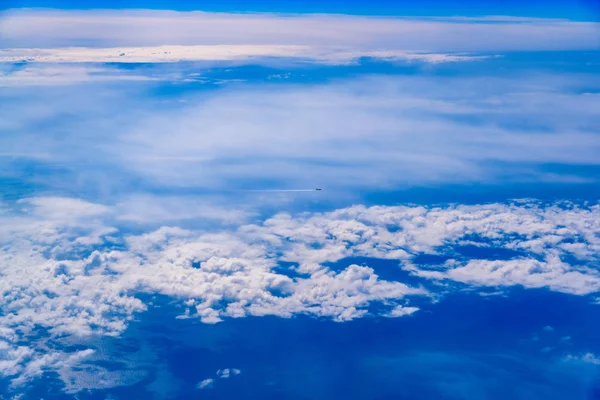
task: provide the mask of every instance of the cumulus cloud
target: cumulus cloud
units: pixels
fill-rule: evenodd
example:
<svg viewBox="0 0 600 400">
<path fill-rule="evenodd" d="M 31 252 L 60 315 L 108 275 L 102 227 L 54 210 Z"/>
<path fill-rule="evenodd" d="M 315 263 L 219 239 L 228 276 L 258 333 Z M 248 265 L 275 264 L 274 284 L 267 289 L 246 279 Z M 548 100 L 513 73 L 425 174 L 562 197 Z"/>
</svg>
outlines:
<svg viewBox="0 0 600 400">
<path fill-rule="evenodd" d="M 231 233 L 202 234 L 177 228 L 164 228 L 142 235 L 125 237 L 121 241 L 130 251 L 112 250 L 114 228 L 99 229 L 93 222 L 97 214 L 110 219 L 106 207 L 75 199 L 53 198 L 28 199 L 24 215 L 10 217 L 10 233 L 3 237 L 4 248 L 0 255 L 0 272 L 4 277 L 0 284 L 2 309 L 7 313 L 0 318 L 7 336 L 18 336 L 17 332 L 29 331 L 38 326 L 46 328 L 51 336 L 119 335 L 135 314 L 145 310 L 147 306 L 133 295 L 140 292 L 159 293 L 186 300 L 188 311 L 206 323 L 216 323 L 227 317 L 242 317 L 248 315 L 276 315 L 288 317 L 296 313 L 306 313 L 342 321 L 363 316 L 366 312 L 365 307 L 372 301 L 394 301 L 407 295 L 424 295 L 426 291 L 396 282 L 381 281 L 368 267 L 351 266 L 339 272 L 322 269 L 305 278 L 293 279 L 273 271 L 278 261 L 270 256 L 271 249 L 252 241 L 243 241 Z M 17 345 L 24 338 L 7 341 L 2 373 L 18 383 L 37 375 L 27 371 L 41 371 L 40 365 L 55 365 L 56 360 L 30 347 Z M 71 205 L 74 211 L 70 214 L 62 212 Z M 42 212 L 48 212 L 48 218 L 39 217 Z M 58 354 L 52 357 L 67 357 Z"/>
<path fill-rule="evenodd" d="M 231 376 L 239 375 L 242 371 L 240 369 L 232 368 L 227 368 L 225 369 L 219 370 L 215 373 L 219 378 L 226 379 L 230 377 Z"/>
<path fill-rule="evenodd" d="M 491 260 L 471 260 L 461 264 L 454 259 L 443 264 L 444 271 L 426 271 L 414 270 L 417 275 L 429 278 L 448 279 L 459 282 L 467 283 L 478 286 L 502 286 L 521 285 L 534 288 L 548 287 L 557 291 L 578 294 L 589 294 L 599 291 L 599 276 L 592 270 L 589 275 L 584 267 L 581 271 L 574 270 L 568 263 L 563 262 L 557 257 L 547 257 L 545 261 L 523 258 L 507 261 Z"/>
<path fill-rule="evenodd" d="M 226 368 L 224 369 L 220 369 L 216 371 L 216 378 L 208 378 L 201 381 L 196 385 L 196 389 L 205 389 L 212 388 L 214 384 L 216 379 L 227 379 L 234 376 L 241 374 L 241 370 L 234 368 Z"/>
<path fill-rule="evenodd" d="M 533 202 L 468 206 L 424 207 L 372 207 L 356 206 L 323 213 L 293 215 L 282 213 L 262 221 L 223 230 L 204 231 L 167 227 L 138 234 L 119 234 L 108 223 L 119 224 L 117 214 L 111 213 L 113 207 L 67 198 L 31 198 L 26 203 L 30 208 L 20 209 L 21 203 L 8 207 L 9 212 L 2 215 L 2 226 L 10 225 L 10 234 L 3 235 L 0 250 L 0 305 L 5 313 L 0 318 L 1 372 L 17 385 L 50 370 L 73 364 L 89 353 L 43 352 L 45 338 L 33 338 L 26 335 L 36 327 L 45 328 L 51 337 L 118 336 L 126 329 L 129 321 L 149 307 L 135 295 L 142 293 L 160 294 L 177 299 L 185 306 L 185 316 L 211 324 L 230 318 L 270 315 L 284 317 L 305 314 L 342 322 L 369 315 L 400 317 L 418 312 L 418 307 L 405 305 L 407 299 L 433 295 L 427 289 L 397 281 L 381 279 L 372 267 L 348 263 L 334 269 L 330 264 L 356 256 L 396 260 L 399 266 L 422 278 L 458 282 L 474 286 L 523 286 L 529 288 L 544 288 L 576 295 L 584 295 L 600 291 L 600 275 L 596 267 L 600 257 L 600 206 L 569 204 L 541 205 Z M 511 259 L 490 259 L 461 256 L 459 249 L 465 246 L 516 251 Z M 436 255 L 446 260 L 440 264 L 418 263 L 421 255 Z M 236 375 L 235 369 L 223 369 L 216 375 L 222 377 Z M 564 244 L 581 243 L 576 251 Z M 71 215 L 60 211 L 72 206 L 74 211 Z M 382 305 L 370 311 L 369 304 Z"/>
<path fill-rule="evenodd" d="M 593 77 L 560 74 L 496 78 L 426 77 L 371 78 L 317 86 L 255 87 L 182 96 L 172 108 L 165 99 L 142 100 L 130 85 L 116 91 L 106 86 L 74 96 L 66 84 L 165 79 L 198 81 L 198 72 L 161 64 L 161 74 L 96 65 L 105 62 L 245 61 L 271 57 L 344 65 L 361 57 L 434 63 L 479 60 L 482 52 L 525 50 L 596 49 L 598 24 L 555 20 L 500 18 L 431 18 L 409 19 L 333 16 L 234 15 L 205 13 L 13 10 L 0 15 L 1 59 L 0 86 L 11 87 L 1 94 L 4 114 L 0 122 L 0 161 L 10 177 L 24 160 L 49 173 L 34 178 L 50 188 L 87 185 L 102 193 L 141 183 L 157 188 L 209 188 L 228 193 L 215 201 L 198 203 L 195 196 L 131 194 L 105 205 L 69 197 L 30 197 L 0 206 L 0 373 L 16 386 L 25 385 L 49 372 L 57 372 L 69 393 L 115 383 L 117 373 L 93 366 L 95 348 L 72 350 L 58 348 L 50 341 L 121 336 L 132 320 L 152 306 L 141 295 L 154 294 L 169 297 L 182 307 L 182 315 L 211 325 L 232 318 L 269 315 L 285 318 L 303 315 L 343 322 L 367 316 L 393 318 L 418 315 L 422 300 L 433 296 L 431 281 L 455 286 L 544 288 L 574 295 L 588 295 L 600 292 L 600 207 L 588 204 L 542 204 L 529 200 L 508 204 L 431 207 L 351 207 L 323 213 L 273 215 L 265 219 L 245 208 L 243 191 L 226 191 L 255 179 L 293 187 L 325 186 L 341 196 L 358 187 L 394 188 L 409 183 L 492 181 L 506 179 L 586 180 L 590 177 L 543 174 L 540 165 L 558 164 L 598 166 L 598 95 L 581 90 L 599 83 Z M 373 265 L 349 263 L 351 256 L 393 260 L 420 285 L 386 278 Z M 229 367 L 198 384 L 199 390 L 241 372 Z M 507 257 L 484 256 L 490 249 L 503 249 Z M 129 371 L 128 382 L 142 379 L 143 371 Z M 276 201 L 276 193 L 263 193 L 262 201 Z M 478 256 L 460 253 L 475 246 Z M 595 365 L 593 354 L 579 357 Z M 57 165 L 65 174 L 52 175 Z M 37 63 L 10 65 L 21 60 Z M 48 335 L 35 336 L 39 328 Z"/>
</svg>

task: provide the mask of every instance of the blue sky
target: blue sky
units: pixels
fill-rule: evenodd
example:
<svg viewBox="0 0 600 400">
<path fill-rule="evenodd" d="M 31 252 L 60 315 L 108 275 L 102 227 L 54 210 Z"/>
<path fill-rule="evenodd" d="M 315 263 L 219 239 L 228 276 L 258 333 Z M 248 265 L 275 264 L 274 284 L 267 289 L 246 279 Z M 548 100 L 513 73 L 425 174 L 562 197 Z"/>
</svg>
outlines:
<svg viewBox="0 0 600 400">
<path fill-rule="evenodd" d="M 0 15 L 0 395 L 2 399 L 189 399 L 193 398 L 378 399 L 600 399 L 600 349 L 596 336 L 600 297 L 600 116 L 600 29 L 593 3 L 580 2 L 271 2 L 249 3 L 8 1 Z"/>
<path fill-rule="evenodd" d="M 67 9 L 119 9 L 130 8 L 147 9 L 198 10 L 224 12 L 271 12 L 294 13 L 333 13 L 363 15 L 397 15 L 420 16 L 459 15 L 468 16 L 491 15 L 508 15 L 557 18 L 567 18 L 581 20 L 596 20 L 598 16 L 598 6 L 593 0 L 566 1 L 562 0 L 552 0 L 548 1 L 534 0 L 523 2 L 514 0 L 492 1 L 462 0 L 427 0 L 418 2 L 405 0 L 396 1 L 378 0 L 368 2 L 362 1 L 335 1 L 330 0 L 320 1 L 244 1 L 201 1 L 179 0 L 174 1 L 116 0 L 73 2 L 69 0 L 8 0 L 1 5 L 3 9 L 37 7 Z"/>
</svg>

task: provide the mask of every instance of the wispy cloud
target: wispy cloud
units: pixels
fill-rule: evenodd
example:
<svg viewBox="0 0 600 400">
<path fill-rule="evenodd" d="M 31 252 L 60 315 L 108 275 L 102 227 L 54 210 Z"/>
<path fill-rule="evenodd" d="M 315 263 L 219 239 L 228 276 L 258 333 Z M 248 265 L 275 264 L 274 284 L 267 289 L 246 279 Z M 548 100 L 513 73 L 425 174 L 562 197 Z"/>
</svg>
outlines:
<svg viewBox="0 0 600 400">
<path fill-rule="evenodd" d="M 586 364 L 590 364 L 596 366 L 600 365 L 600 358 L 595 355 L 596 354 L 590 353 L 584 353 L 586 354 L 576 355 L 569 355 L 565 357 L 565 361 L 572 362 L 578 362 Z"/>
<path fill-rule="evenodd" d="M 23 62 L 38 63 L 171 63 L 185 61 L 249 61 L 258 62 L 262 59 L 280 58 L 293 59 L 298 61 L 337 65 L 351 64 L 363 57 L 389 61 L 399 61 L 435 63 L 475 61 L 489 58 L 489 56 L 462 54 L 450 54 L 392 50 L 378 51 L 347 48 L 319 47 L 284 45 L 224 45 L 202 46 L 172 46 L 153 47 L 80 48 L 16 49 L 0 50 L 0 63 L 19 63 Z M 52 70 L 42 72 L 46 75 L 54 74 Z"/>
<path fill-rule="evenodd" d="M 504 17 L 470 18 L 401 18 L 324 15 L 285 16 L 274 14 L 238 14 L 164 11 L 107 11 L 10 10 L 2 15 L 0 31 L 5 48 L 15 47 L 24 48 L 80 46 L 89 47 L 180 45 L 252 45 L 332 46 L 366 50 L 398 50 L 435 52 L 590 49 L 598 46 L 597 24 L 553 19 L 531 19 Z"/>
<path fill-rule="evenodd" d="M 51 166 L 60 166 L 66 173 L 78 175 L 69 182 L 76 184 L 94 181 L 92 186 L 131 191 L 132 181 L 167 187 L 197 187 L 217 193 L 243 188 L 258 189 L 256 182 L 269 182 L 265 189 L 305 189 L 324 187 L 331 193 L 357 188 L 386 188 L 428 183 L 556 181 L 585 181 L 595 179 L 595 174 L 584 173 L 599 165 L 600 142 L 598 137 L 600 97 L 593 92 L 600 84 L 593 75 L 520 74 L 508 77 L 377 77 L 341 80 L 321 85 L 259 85 L 245 84 L 229 89 L 189 93 L 183 92 L 171 105 L 162 99 L 148 98 L 144 89 L 121 85 L 109 88 L 94 86 L 82 93 L 78 87 L 4 93 L 1 146 L 6 154 L 26 156 L 43 154 L 50 156 L 36 161 Z M 64 176 L 56 177 L 49 173 L 43 180 L 47 186 L 64 185 Z M 549 165 L 578 166 L 582 169 L 545 170 Z M 44 125 L 43 134 L 35 128 Z"/>
<path fill-rule="evenodd" d="M 115 70 L 107 67 L 94 66 L 88 65 L 67 65 L 63 64 L 41 65 L 37 64 L 18 68 L 0 68 L 0 87 L 46 86 L 75 85 L 92 82 L 139 81 L 146 81 L 166 79 L 170 76 L 155 77 Z M 1 50 L 0 51 L 0 63 L 2 59 Z"/>
<path fill-rule="evenodd" d="M 203 380 L 196 385 L 197 389 L 205 389 L 213 387 L 214 379 L 210 378 L 207 379 Z"/>
</svg>

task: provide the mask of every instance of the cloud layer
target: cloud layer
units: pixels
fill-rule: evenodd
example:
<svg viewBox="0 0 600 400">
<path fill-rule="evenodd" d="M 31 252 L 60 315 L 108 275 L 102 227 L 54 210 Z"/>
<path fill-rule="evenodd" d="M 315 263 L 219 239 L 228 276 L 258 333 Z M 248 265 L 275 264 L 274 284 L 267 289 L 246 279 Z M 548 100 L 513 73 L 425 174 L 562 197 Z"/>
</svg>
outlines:
<svg viewBox="0 0 600 400">
<path fill-rule="evenodd" d="M 226 14 L 218 13 L 130 10 L 132 11 L 107 11 L 9 10 L 0 16 L 0 32 L 4 49 L 0 51 L 0 62 L 8 63 L 29 62 L 60 63 L 156 63 L 186 61 L 256 61 L 262 59 L 282 58 L 330 64 L 349 64 L 362 57 L 434 63 L 478 60 L 487 57 L 463 53 L 488 53 L 517 51 L 576 50 L 600 49 L 597 32 L 599 27 L 597 23 L 504 17 L 460 18 L 424 18 L 420 19 L 331 15 Z"/>
<path fill-rule="evenodd" d="M 481 60 L 501 52 L 598 49 L 597 23 L 504 17 L 407 19 L 321 15 L 246 15 L 152 11 L 83 11 L 11 10 L 0 15 L 0 83 L 3 116 L 0 120 L 0 164 L 3 189 L 18 193 L 0 206 L 0 375 L 19 388 L 51 371 L 59 374 L 68 392 L 120 384 L 118 373 L 92 363 L 103 358 L 96 341 L 119 337 L 161 297 L 179 306 L 179 317 L 213 325 L 231 318 L 270 316 L 292 318 L 301 315 L 343 322 L 361 318 L 406 318 L 456 290 L 499 291 L 512 287 L 539 288 L 592 299 L 600 290 L 600 205 L 585 203 L 542 204 L 533 200 L 481 205 L 348 207 L 326 212 L 260 214 L 270 204 L 305 195 L 315 204 L 330 193 L 347 202 L 356 189 L 381 191 L 426 184 L 486 182 L 595 182 L 600 162 L 598 77 L 583 73 L 499 73 L 494 76 L 483 70 L 467 77 L 448 66 L 442 74 L 430 73 L 431 64 Z M 296 62 L 334 64 L 317 69 L 344 73 L 360 57 L 419 62 L 422 75 L 354 77 L 321 84 L 298 84 L 306 70 Z M 294 60 L 293 68 L 268 71 L 261 84 L 243 83 L 245 72 L 234 67 L 209 71 L 207 65 L 231 66 L 274 59 Z M 230 367 L 197 384 L 202 390 L 241 372 Z M 30 187 L 54 194 L 23 198 Z M 374 259 L 391 260 L 384 271 Z M 123 380 L 139 381 L 139 370 Z M 331 76 L 315 73 L 310 78 L 328 80 Z M 586 355 L 580 361 L 595 363 L 594 357 Z M 308 193 L 315 185 L 326 190 Z"/>
<path fill-rule="evenodd" d="M 6 48 L 46 48 L 76 46 L 93 48 L 122 46 L 126 47 L 170 45 L 264 45 L 273 46 L 286 45 L 318 47 L 330 46 L 366 50 L 399 50 L 432 52 L 550 50 L 579 50 L 597 48 L 600 43 L 597 34 L 598 24 L 590 22 L 575 22 L 566 20 L 504 17 L 460 18 L 402 18 L 325 15 L 284 16 L 275 14 L 240 14 L 131 10 L 108 11 L 10 10 L 1 15 L 0 34 Z"/>
<path fill-rule="evenodd" d="M 435 183 L 496 182 L 594 182 L 599 164 L 600 142 L 598 137 L 600 97 L 595 92 L 600 82 L 590 75 L 522 74 L 508 77 L 427 77 L 413 76 L 348 78 L 322 85 L 282 84 L 239 84 L 220 90 L 192 91 L 168 98 L 147 98 L 146 87 L 91 85 L 81 92 L 81 86 L 38 89 L 17 88 L 3 93 L 5 116 L 0 123 L 1 162 L 6 163 L 5 174 L 27 162 L 45 165 L 44 185 L 65 187 L 65 179 L 59 172 L 72 175 L 70 190 L 82 191 L 85 184 L 110 191 L 140 182 L 169 187 L 196 187 L 218 192 L 224 190 L 266 188 L 286 189 L 324 187 L 332 194 L 358 188 L 385 189 Z M 190 79 L 192 85 L 203 85 L 202 76 L 194 76 L 193 70 L 177 72 L 181 79 Z M 145 204 L 160 213 L 161 202 Z M 136 207 L 131 207 L 130 219 L 135 219 Z M 29 172 L 22 172 L 23 179 L 31 179 Z M 124 204 L 132 199 L 121 196 Z"/>
<path fill-rule="evenodd" d="M 400 317 L 419 311 L 410 301 L 441 295 L 423 287 L 380 278 L 374 268 L 342 261 L 354 256 L 396 260 L 399 267 L 430 283 L 451 283 L 455 285 L 466 284 L 473 287 L 510 287 L 543 288 L 576 295 L 589 295 L 600 291 L 600 206 L 569 204 L 543 205 L 530 201 L 516 203 L 435 208 L 419 207 L 371 207 L 357 206 L 320 214 L 279 214 L 260 222 L 240 226 L 232 230 L 206 232 L 167 227 L 139 234 L 118 233 L 119 209 L 69 198 L 33 198 L 8 207 L 1 220 L 0 241 L 1 305 L 4 313 L 0 318 L 0 371 L 17 386 L 49 370 L 72 367 L 93 354 L 90 348 L 73 353 L 47 348 L 47 340 L 77 340 L 85 342 L 85 337 L 121 335 L 130 320 L 151 306 L 140 299 L 142 294 L 157 294 L 175 299 L 185 308 L 180 318 L 197 318 L 210 325 L 226 318 L 271 315 L 288 318 L 300 313 L 342 321 L 373 315 Z M 502 249 L 508 256 L 489 255 L 486 250 Z M 43 328 L 49 336 L 35 336 L 35 328 Z M 464 249 L 479 249 L 479 256 L 466 254 Z M 369 304 L 381 305 L 369 312 Z"/>
<path fill-rule="evenodd" d="M 319 47 L 284 45 L 214 45 L 212 46 L 169 46 L 147 47 L 84 48 L 24 49 L 0 50 L 0 63 L 19 63 L 23 62 L 36 63 L 169 63 L 189 61 L 260 61 L 264 59 L 276 58 L 323 64 L 340 65 L 356 63 L 358 59 L 364 57 L 388 61 L 398 61 L 436 63 L 475 61 L 489 57 L 460 54 L 447 54 L 420 52 L 412 52 L 400 50 L 353 50 L 349 48 Z"/>
</svg>

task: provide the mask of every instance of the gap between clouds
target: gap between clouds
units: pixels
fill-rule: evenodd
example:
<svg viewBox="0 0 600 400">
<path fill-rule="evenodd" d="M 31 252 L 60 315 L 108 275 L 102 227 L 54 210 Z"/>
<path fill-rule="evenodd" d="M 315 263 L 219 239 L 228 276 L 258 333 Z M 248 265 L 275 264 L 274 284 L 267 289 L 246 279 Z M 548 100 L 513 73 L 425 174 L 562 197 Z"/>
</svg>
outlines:
<svg viewBox="0 0 600 400">
<path fill-rule="evenodd" d="M 198 318 L 205 323 L 218 323 L 224 319 L 271 315 L 288 318 L 301 313 L 343 322 L 367 316 L 400 317 L 419 311 L 410 300 L 440 296 L 435 284 L 451 282 L 477 287 L 504 287 L 518 285 L 530 288 L 543 288 L 576 295 L 589 295 L 600 291 L 600 206 L 565 203 L 545 205 L 533 201 L 470 206 L 423 207 L 389 206 L 373 207 L 355 206 L 326 213 L 278 214 L 261 222 L 243 224 L 237 228 L 215 231 L 197 231 L 168 226 L 140 234 L 119 233 L 118 219 L 111 207 L 68 198 L 37 198 L 20 201 L 1 216 L 0 241 L 0 304 L 4 313 L 0 318 L 0 372 L 17 386 L 58 368 L 70 368 L 92 355 L 91 349 L 71 353 L 46 347 L 47 340 L 81 340 L 90 337 L 120 335 L 134 317 L 148 308 L 138 294 L 158 294 L 173 298 L 185 307 L 181 318 Z M 326 265 L 356 256 L 395 260 L 408 272 L 433 284 L 429 289 L 381 279 L 373 268 L 350 264 L 335 271 Z M 462 246 L 511 250 L 516 252 L 511 258 L 461 257 L 456 250 Z M 446 260 L 439 265 L 418 262 L 421 255 L 436 255 Z M 49 337 L 36 337 L 34 328 L 46 329 Z M 454 285 L 444 287 L 445 295 L 451 295 Z M 369 304 L 381 304 L 377 309 L 370 309 Z"/>
</svg>

